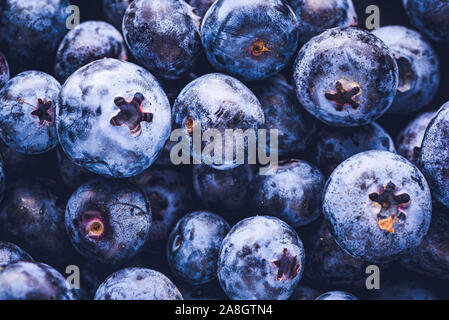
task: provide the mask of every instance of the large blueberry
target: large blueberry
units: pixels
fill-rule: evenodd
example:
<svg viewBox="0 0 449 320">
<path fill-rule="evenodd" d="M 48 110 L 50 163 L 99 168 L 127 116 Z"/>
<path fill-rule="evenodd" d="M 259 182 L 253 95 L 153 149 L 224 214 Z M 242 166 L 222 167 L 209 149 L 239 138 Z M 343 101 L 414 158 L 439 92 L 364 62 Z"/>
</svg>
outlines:
<svg viewBox="0 0 449 320">
<path fill-rule="evenodd" d="M 437 91 L 439 84 L 439 62 L 436 53 L 426 39 L 417 32 L 402 26 L 387 26 L 374 30 L 372 33 L 383 41 L 389 48 L 392 52 L 397 62 L 399 75 L 399 81 L 396 95 L 391 106 L 386 113 L 401 116 L 407 114 L 412 114 L 426 106 L 432 101 Z"/>
<path fill-rule="evenodd" d="M 368 32 L 351 27 L 330 29 L 313 38 L 303 46 L 299 53 L 294 66 L 294 79 L 296 86 L 297 98 L 307 111 L 325 123 L 336 126 L 358 126 L 370 123 L 385 113 L 393 101 L 396 94 L 398 83 L 398 67 L 392 53 L 380 39 Z"/>
<path fill-rule="evenodd" d="M 10 79 L 0 91 L 0 138 L 10 147 L 22 153 L 29 154 L 39 154 L 44 153 L 54 148 L 58 143 L 58 139 L 56 131 L 55 111 L 59 104 L 59 94 L 62 86 L 51 76 L 45 73 L 37 71 L 25 71 Z"/>
<path fill-rule="evenodd" d="M 12 243 L 3 241 L 0 241 L 0 267 L 19 261 L 33 261 L 32 257 L 26 252 L 22 249 L 16 245 Z"/>
<path fill-rule="evenodd" d="M 9 79 L 10 75 L 9 70 L 9 66 L 7 62 L 5 57 L 1 51 L 0 53 L 0 89 L 4 86 Z"/>
<path fill-rule="evenodd" d="M 425 132 L 430 122 L 436 114 L 436 112 L 433 111 L 420 114 L 409 123 L 406 127 L 402 129 L 398 136 L 396 140 L 396 146 L 398 154 L 403 156 L 413 163 L 418 164 L 421 147 Z"/>
<path fill-rule="evenodd" d="M 370 263 L 354 258 L 341 249 L 335 241 L 325 221 L 320 221 L 316 227 L 312 229 L 310 233 L 305 239 L 304 243 L 307 254 L 306 265 L 304 273 L 304 280 L 324 288 L 335 288 L 364 289 L 368 275 L 366 273 L 367 268 Z M 380 282 L 381 287 L 386 283 L 391 270 L 391 264 L 375 264 L 380 270 Z"/>
<path fill-rule="evenodd" d="M 443 279 L 449 279 L 449 236 L 447 230 L 449 230 L 449 210 L 445 207 L 438 204 L 434 204 L 431 222 L 429 230 L 420 245 L 416 248 L 408 255 L 401 260 L 402 264 L 407 268 L 413 271 L 432 277 Z"/>
<path fill-rule="evenodd" d="M 114 273 L 105 280 L 99 287 L 94 298 L 96 300 L 183 300 L 182 295 L 176 287 L 166 276 L 159 272 L 145 268 L 125 268 Z"/>
<path fill-rule="evenodd" d="M 435 117 L 430 122 L 427 128 L 422 142 L 420 154 L 420 163 L 422 171 L 426 177 L 432 191 L 432 195 L 446 206 L 449 207 L 449 129 L 449 103 L 445 103 L 439 110 Z"/>
<path fill-rule="evenodd" d="M 193 147 L 191 151 L 194 163 L 206 163 L 214 168 L 223 170 L 233 168 L 243 163 L 246 159 L 239 160 L 236 149 L 243 150 L 243 156 L 248 157 L 256 156 L 248 153 L 248 139 L 244 139 L 244 132 L 249 129 L 250 133 L 257 135 L 257 129 L 263 125 L 265 120 L 261 104 L 253 93 L 240 81 L 227 75 L 214 73 L 202 76 L 188 84 L 181 92 L 176 100 L 173 109 L 175 126 L 183 129 L 184 135 Z M 235 143 L 226 141 L 226 129 L 234 130 Z M 204 137 L 196 143 L 197 147 L 193 144 L 195 135 L 200 135 Z M 216 142 L 213 133 L 217 130 L 221 137 Z M 213 146 L 214 152 L 201 152 L 207 150 L 206 146 Z M 203 135 L 207 130 L 209 134 L 209 142 Z M 232 159 L 225 157 L 226 153 L 232 155 Z M 219 145 L 222 150 L 218 151 Z M 242 130 L 239 134 L 238 129 Z"/>
<path fill-rule="evenodd" d="M 126 47 L 124 40 L 120 32 L 111 25 L 105 22 L 99 21 L 88 21 L 78 25 L 67 33 L 60 44 L 56 55 L 55 68 L 55 75 L 62 83 L 74 72 L 81 67 L 93 61 L 105 58 L 113 58 L 121 60 L 127 60 Z"/>
<path fill-rule="evenodd" d="M 218 269 L 218 276 L 222 288 L 231 299 L 260 299 L 264 300 L 275 299 L 281 300 L 289 297 L 301 278 L 303 271 L 305 256 L 302 242 L 294 230 L 284 222 L 274 217 L 256 216 L 242 220 L 234 226 L 223 241 L 219 254 Z"/>
<path fill-rule="evenodd" d="M 178 276 L 189 283 L 196 285 L 207 283 L 211 281 L 217 277 L 217 264 L 219 251 L 223 240 L 229 231 L 230 225 L 221 217 L 208 211 L 197 211 L 184 216 L 176 225 L 171 232 L 167 245 L 167 254 L 169 265 L 172 271 Z"/>
<path fill-rule="evenodd" d="M 45 264 L 41 263 L 25 261 L 19 261 L 0 268 L 0 300 L 74 300 L 76 297 L 73 291 L 67 288 L 66 279 L 57 271 L 53 268 Z"/>
<path fill-rule="evenodd" d="M 434 41 L 443 42 L 449 42 L 449 22 L 447 18 L 449 14 L 449 2 L 437 0 L 402 0 L 406 12 L 412 24 L 421 32 Z"/>
<path fill-rule="evenodd" d="M 236 219 L 241 220 L 242 216 L 247 216 L 248 212 L 248 192 L 254 173 L 254 168 L 249 165 L 244 165 L 228 170 L 217 170 L 205 165 L 195 165 L 193 168 L 193 186 L 200 203 L 206 208 L 221 215 L 226 218 L 232 220 Z"/>
<path fill-rule="evenodd" d="M 318 131 L 316 138 L 316 144 L 314 147 L 314 161 L 328 178 L 334 169 L 342 162 L 348 158 L 360 152 L 371 150 L 383 150 L 395 152 L 394 142 L 388 133 L 378 124 L 374 123 L 359 127 L 341 128 L 331 127 L 323 125 Z"/>
<path fill-rule="evenodd" d="M 265 116 L 265 124 L 264 128 L 271 130 L 278 129 L 278 144 L 277 149 L 279 157 L 283 158 L 300 153 L 305 151 L 310 144 L 313 136 L 316 130 L 316 121 L 299 103 L 296 97 L 294 88 L 280 75 L 275 76 L 263 81 L 256 82 L 250 87 L 260 102 Z"/>
<path fill-rule="evenodd" d="M 125 13 L 128 6 L 134 0 L 102 0 L 103 4 L 103 10 L 106 20 L 113 25 L 118 29 L 121 30 L 122 26 L 123 17 Z"/>
<path fill-rule="evenodd" d="M 146 196 L 150 203 L 152 218 L 152 222 L 145 251 L 150 253 L 165 254 L 167 240 L 170 232 L 176 223 L 183 215 L 188 213 L 193 206 L 191 184 L 187 177 L 174 168 L 168 167 L 162 167 L 158 168 L 152 167 L 141 174 L 132 178 L 132 181 L 138 184 Z"/>
<path fill-rule="evenodd" d="M 235 76 L 244 80 L 257 80 L 264 79 L 278 72 L 285 67 L 295 53 L 298 43 L 298 22 L 294 13 L 290 6 L 284 0 L 216 0 L 207 12 L 203 20 L 201 28 L 201 39 L 209 61 L 217 69 Z"/>
<path fill-rule="evenodd" d="M 148 239 L 151 222 L 151 214 L 148 201 L 139 188 L 132 184 L 122 181 L 107 180 L 97 179 L 82 185 L 71 196 L 67 204 L 65 214 L 65 226 L 70 239 L 75 248 L 79 253 L 92 261 L 110 265 L 119 265 L 136 255 Z"/>
<path fill-rule="evenodd" d="M 61 39 L 68 30 L 66 27 L 66 21 L 71 11 L 65 11 L 70 4 L 69 0 L 35 0 L 31 1 L 9 0 L 4 0 L 0 2 L 0 46 L 8 59 L 13 74 L 26 70 L 41 70 L 51 64 L 54 54 Z"/>
<path fill-rule="evenodd" d="M 251 197 L 252 213 L 274 216 L 283 220 L 294 227 L 302 226 L 310 223 L 318 218 L 321 212 L 321 201 L 325 180 L 320 170 L 304 161 L 294 159 L 287 161 L 281 161 L 273 174 L 269 175 L 257 175 L 251 184 L 252 193 Z"/>
<path fill-rule="evenodd" d="M 331 291 L 323 294 L 316 298 L 315 300 L 358 300 L 358 298 L 352 294 L 347 292 L 341 291 Z"/>
<path fill-rule="evenodd" d="M 136 59 L 149 70 L 161 76 L 168 78 L 180 78 L 185 75 L 192 69 L 201 49 L 201 44 L 199 32 L 199 23 L 200 18 L 193 13 L 193 9 L 184 0 L 154 0 L 150 1 L 142 0 L 134 0 L 129 6 L 124 15 L 122 28 L 125 40 L 130 50 Z"/>
<path fill-rule="evenodd" d="M 404 158 L 396 154 L 385 151 L 374 150 L 360 153 L 351 157 L 338 166 L 327 181 L 323 198 L 323 214 L 330 223 L 332 233 L 340 247 L 355 258 L 371 262 L 386 262 L 399 258 L 419 245 L 427 232 L 431 218 L 432 202 L 430 191 L 427 182 L 422 174 L 414 165 Z"/>
<path fill-rule="evenodd" d="M 17 180 L 8 186 L 4 204 L 0 214 L 0 223 L 2 234 L 2 238 L 17 244 L 32 255 L 36 260 L 57 265 L 64 263 L 70 255 L 71 247 L 66 234 L 64 226 L 64 207 L 66 199 L 60 192 L 56 183 L 46 178 L 31 178 L 33 179 Z"/>
<path fill-rule="evenodd" d="M 166 96 L 156 79 L 146 70 L 131 63 L 109 58 L 92 62 L 78 70 L 66 81 L 61 90 L 60 105 L 57 109 L 57 129 L 61 145 L 65 151 L 74 162 L 97 174 L 115 177 L 127 177 L 139 174 L 153 163 L 170 135 L 171 123 L 170 105 Z"/>
<path fill-rule="evenodd" d="M 357 25 L 358 19 L 352 0 L 287 0 L 297 16 L 299 27 L 299 38 L 301 43 L 306 43 L 311 38 L 323 32 L 328 29 L 335 27 L 344 27 Z"/>
</svg>

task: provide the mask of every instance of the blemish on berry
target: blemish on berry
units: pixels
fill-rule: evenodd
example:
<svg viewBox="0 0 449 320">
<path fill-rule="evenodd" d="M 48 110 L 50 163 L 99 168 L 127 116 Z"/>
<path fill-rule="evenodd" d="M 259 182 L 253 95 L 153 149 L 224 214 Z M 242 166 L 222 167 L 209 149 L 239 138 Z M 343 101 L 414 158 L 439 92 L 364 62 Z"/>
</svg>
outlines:
<svg viewBox="0 0 449 320">
<path fill-rule="evenodd" d="M 257 40 L 253 42 L 250 47 L 250 54 L 256 57 L 261 56 L 264 52 L 268 52 L 270 51 L 268 47 L 266 46 L 264 42 L 260 40 Z"/>
<path fill-rule="evenodd" d="M 285 278 L 290 280 L 296 277 L 299 271 L 300 267 L 297 257 L 298 256 L 291 256 L 287 248 L 284 248 L 282 255 L 280 259 L 272 262 L 278 267 L 278 270 L 276 278 L 279 281 Z"/>
<path fill-rule="evenodd" d="M 37 105 L 35 109 L 31 112 L 31 115 L 39 118 L 39 124 L 44 124 L 44 122 L 52 123 L 52 117 L 50 113 L 50 110 L 52 105 L 52 101 L 48 101 L 46 102 L 43 100 L 39 98 L 37 101 Z"/>
<path fill-rule="evenodd" d="M 360 105 L 359 95 L 361 94 L 361 89 L 360 85 L 354 82 L 344 80 L 340 78 L 335 84 L 335 90 L 326 90 L 325 97 L 329 100 L 335 103 L 337 111 L 342 111 L 344 106 L 347 105 L 351 106 L 355 111 Z"/>
</svg>

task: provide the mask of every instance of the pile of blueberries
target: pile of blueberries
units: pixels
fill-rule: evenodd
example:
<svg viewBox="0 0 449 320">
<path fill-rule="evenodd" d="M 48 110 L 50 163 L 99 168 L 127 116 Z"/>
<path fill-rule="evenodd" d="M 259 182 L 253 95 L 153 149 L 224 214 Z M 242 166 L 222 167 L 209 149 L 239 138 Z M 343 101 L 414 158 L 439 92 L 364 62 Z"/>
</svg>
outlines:
<svg viewBox="0 0 449 320">
<path fill-rule="evenodd" d="M 381 28 L 367 30 L 365 8 L 377 1 L 327 0 L 116 0 L 91 1 L 47 0 L 0 0 L 0 299 L 152 299 L 282 299 L 305 300 L 404 299 L 449 299 L 449 105 L 448 101 L 449 78 L 445 58 L 449 53 L 449 2 L 433 0 L 400 0 L 379 3 Z M 260 163 L 228 163 L 174 164 L 170 155 L 175 144 L 169 137 L 176 128 L 192 143 L 194 130 L 278 129 L 278 165 L 269 175 L 260 174 Z M 194 149 L 188 151 L 192 159 L 201 162 L 203 156 Z M 80 15 L 81 23 L 71 27 Z"/>
</svg>

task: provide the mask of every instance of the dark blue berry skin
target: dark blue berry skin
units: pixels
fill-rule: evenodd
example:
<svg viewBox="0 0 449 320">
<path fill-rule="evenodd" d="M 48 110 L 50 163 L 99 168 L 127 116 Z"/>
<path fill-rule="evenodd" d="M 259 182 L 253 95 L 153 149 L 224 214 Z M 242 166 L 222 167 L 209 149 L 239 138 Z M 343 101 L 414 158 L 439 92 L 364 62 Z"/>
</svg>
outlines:
<svg viewBox="0 0 449 320">
<path fill-rule="evenodd" d="M 236 300 L 256 299 L 261 300 L 280 300 L 289 298 L 301 278 L 305 261 L 305 256 L 302 242 L 294 230 L 284 222 L 274 217 L 262 216 L 256 216 L 242 220 L 234 226 L 223 241 L 219 254 L 218 269 L 218 275 L 221 287 L 230 298 Z"/>
<path fill-rule="evenodd" d="M 107 180 L 97 179 L 82 185 L 71 196 L 67 204 L 65 214 L 65 226 L 70 239 L 73 245 L 78 252 L 92 261 L 111 266 L 118 266 L 135 256 L 147 241 L 151 224 L 151 213 L 148 201 L 140 189 L 135 185 L 122 181 Z"/>
<path fill-rule="evenodd" d="M 0 300 L 75 300 L 76 296 L 73 291 L 67 288 L 66 283 L 66 279 L 57 271 L 48 265 L 41 263 L 25 261 L 19 261 L 0 268 Z"/>
<path fill-rule="evenodd" d="M 367 276 L 366 269 L 370 263 L 354 258 L 341 249 L 335 241 L 325 221 L 320 221 L 310 234 L 306 237 L 304 243 L 307 254 L 304 277 L 307 282 L 323 288 L 338 288 L 357 289 L 364 289 Z M 390 264 L 375 264 L 380 268 L 381 280 L 381 287 L 388 277 L 392 268 Z"/>
<path fill-rule="evenodd" d="M 9 70 L 9 66 L 7 62 L 5 57 L 1 51 L 0 53 L 0 89 L 4 86 L 9 79 L 10 75 Z"/>
<path fill-rule="evenodd" d="M 318 131 L 315 141 L 314 161 L 323 172 L 326 177 L 329 177 L 333 170 L 342 162 L 348 158 L 360 152 L 371 150 L 382 150 L 395 152 L 395 147 L 392 139 L 388 133 L 375 122 L 361 127 L 341 128 L 331 127 L 323 125 Z"/>
<path fill-rule="evenodd" d="M 251 184 L 251 197 L 252 213 L 255 214 L 271 215 L 283 220 L 293 227 L 298 227 L 306 225 L 317 219 L 321 213 L 321 199 L 325 181 L 323 176 L 319 169 L 302 160 L 291 159 L 293 160 L 283 161 L 279 162 L 278 167 L 274 173 L 270 175 L 257 175 Z"/>
<path fill-rule="evenodd" d="M 154 162 L 169 136 L 171 128 L 171 115 L 169 102 L 161 87 L 154 77 L 146 70 L 131 63 L 109 58 L 95 61 L 83 67 L 70 76 L 62 87 L 60 99 L 60 106 L 57 110 L 57 131 L 62 148 L 75 163 L 95 173 L 116 178 L 133 176 L 142 172 Z"/>
<path fill-rule="evenodd" d="M 218 213 L 230 221 L 239 220 L 248 216 L 248 191 L 254 175 L 254 168 L 249 165 L 244 165 L 228 170 L 217 170 L 205 165 L 195 165 L 193 168 L 193 186 L 198 199 L 203 207 Z"/>
<path fill-rule="evenodd" d="M 341 291 L 330 291 L 332 292 L 327 292 L 321 295 L 314 300 L 357 300 L 359 299 L 352 294 L 347 292 Z"/>
<path fill-rule="evenodd" d="M 64 227 L 64 207 L 66 199 L 65 195 L 61 194 L 56 183 L 46 178 L 33 178 L 24 180 L 18 180 L 7 186 L 7 191 L 0 215 L 0 224 L 2 227 L 2 239 L 15 243 L 31 254 L 38 261 L 42 261 L 57 266 L 61 265 L 66 262 L 72 252 Z"/>
<path fill-rule="evenodd" d="M 181 294 L 174 284 L 163 274 L 153 270 L 145 268 L 125 268 L 114 273 L 105 280 L 99 287 L 94 298 L 96 300 L 184 300 Z"/>
<path fill-rule="evenodd" d="M 122 25 L 123 17 L 128 6 L 134 0 L 103 0 L 103 12 L 105 16 L 107 21 L 121 31 Z"/>
<path fill-rule="evenodd" d="M 147 243 L 144 249 L 146 253 L 165 254 L 167 240 L 171 230 L 179 219 L 190 211 L 193 205 L 192 200 L 192 187 L 187 177 L 175 168 L 165 167 L 152 167 L 141 174 L 130 179 L 139 186 L 146 196 L 150 203 L 152 218 L 152 222 Z"/>
<path fill-rule="evenodd" d="M 55 111 L 59 103 L 59 94 L 62 86 L 51 76 L 45 73 L 37 71 L 25 71 L 10 79 L 0 91 L 0 137 L 8 146 L 22 153 L 33 155 L 44 153 L 54 148 L 58 143 L 58 139 L 56 131 L 55 115 Z"/>
<path fill-rule="evenodd" d="M 432 192 L 432 195 L 447 207 L 449 207 L 449 159 L 448 144 L 447 142 L 449 138 L 449 103 L 445 103 L 438 111 L 435 117 L 430 122 L 426 130 L 422 143 L 420 153 L 420 160 L 421 169 L 429 184 Z"/>
<path fill-rule="evenodd" d="M 323 199 L 323 214 L 329 222 L 332 235 L 343 250 L 354 257 L 368 262 L 387 262 L 397 259 L 406 254 L 419 245 L 427 232 L 431 218 L 432 202 L 429 187 L 423 175 L 411 162 L 396 154 L 385 151 L 373 150 L 360 153 L 346 160 L 336 168 L 326 183 Z"/>
<path fill-rule="evenodd" d="M 298 285 L 295 289 L 293 293 L 290 298 L 290 300 L 315 300 L 315 298 L 319 295 L 319 291 L 310 287 L 301 285 Z"/>
<path fill-rule="evenodd" d="M 397 137 L 396 142 L 396 148 L 398 153 L 412 162 L 416 165 L 418 165 L 421 146 L 424 136 L 426 130 L 430 122 L 436 114 L 436 112 L 432 111 L 420 114 L 415 118 L 403 129 L 401 131 Z"/>
<path fill-rule="evenodd" d="M 195 12 L 198 16 L 203 17 L 204 17 L 207 11 L 212 5 L 216 0 L 189 0 L 187 1 L 195 10 Z"/>
<path fill-rule="evenodd" d="M 182 283 L 179 287 L 179 291 L 180 290 L 185 301 L 186 300 L 228 300 L 227 296 L 224 293 L 219 284 L 218 279 L 206 284 L 200 285 L 191 285 Z"/>
<path fill-rule="evenodd" d="M 78 25 L 67 33 L 59 45 L 55 61 L 55 74 L 57 79 L 62 83 L 74 72 L 81 67 L 91 62 L 104 58 L 114 58 L 120 60 L 127 60 L 126 47 L 124 40 L 120 32 L 111 25 L 102 21 L 88 21 Z"/>
<path fill-rule="evenodd" d="M 209 61 L 218 70 L 248 81 L 265 79 L 275 74 L 285 67 L 296 52 L 298 44 L 298 22 L 294 13 L 290 6 L 284 0 L 249 0 L 245 1 L 233 0 L 217 0 L 206 13 L 201 26 L 201 39 Z"/>
<path fill-rule="evenodd" d="M 296 97 L 294 88 L 281 75 L 277 75 L 266 80 L 249 84 L 250 88 L 254 93 L 260 102 L 265 116 L 265 129 L 278 129 L 278 152 L 279 158 L 284 159 L 289 156 L 293 156 L 305 151 L 310 144 L 313 136 L 316 130 L 316 122 L 315 118 L 305 111 L 299 103 Z"/>
<path fill-rule="evenodd" d="M 352 0 L 287 0 L 297 16 L 299 27 L 298 26 L 300 43 L 304 44 L 311 38 L 323 32 L 328 29 L 336 27 L 341 27 L 356 26 L 358 19 Z"/>
<path fill-rule="evenodd" d="M 438 42 L 449 42 L 449 24 L 447 17 L 449 14 L 449 3 L 445 1 L 431 0 L 402 0 L 403 4 L 411 23 L 422 33 L 432 40 Z"/>
<path fill-rule="evenodd" d="M 221 217 L 216 214 L 205 211 L 196 211 L 185 216 L 178 222 L 171 232 L 167 245 L 167 255 L 170 268 L 178 277 L 191 284 L 198 285 L 208 283 L 217 277 L 217 268 L 218 256 L 221 245 L 224 238 L 230 230 L 229 224 Z"/>
<path fill-rule="evenodd" d="M 181 0 L 134 0 L 129 6 L 124 16 L 122 30 L 127 44 L 134 57 L 147 69 L 165 78 L 174 79 L 181 78 L 190 72 L 201 50 L 201 44 L 199 32 L 199 23 L 200 18 L 193 13 L 193 9 L 185 2 Z"/>
<path fill-rule="evenodd" d="M 202 76 L 188 84 L 181 92 L 175 102 L 173 109 L 174 122 L 176 128 L 182 128 L 188 141 L 193 145 L 193 136 L 196 130 L 201 124 L 201 133 L 209 129 L 216 129 L 220 131 L 224 147 L 222 150 L 221 163 L 217 163 L 210 155 L 198 154 L 191 148 L 192 158 L 200 163 L 206 163 L 216 169 L 225 170 L 233 168 L 240 165 L 237 161 L 233 144 L 225 143 L 225 129 L 241 129 L 243 132 L 248 129 L 257 130 L 263 125 L 265 120 L 262 108 L 260 103 L 256 97 L 243 83 L 236 79 L 227 75 L 216 73 Z M 226 151 L 234 155 L 234 159 L 230 160 L 225 159 Z M 202 141 L 201 151 L 207 145 L 212 144 Z M 248 155 L 247 143 L 245 143 L 244 155 Z"/>
<path fill-rule="evenodd" d="M 0 241 L 0 267 L 2 267 L 15 262 L 20 261 L 33 261 L 33 258 L 26 252 L 22 249 L 16 245 L 12 243 L 3 241 Z"/>
<path fill-rule="evenodd" d="M 399 75 L 399 81 L 396 96 L 390 108 L 388 109 L 386 114 L 401 116 L 414 113 L 426 106 L 432 101 L 437 91 L 439 84 L 439 61 L 436 53 L 430 44 L 422 35 L 415 31 L 402 26 L 386 26 L 372 31 L 372 33 L 383 41 L 391 50 L 397 62 Z"/>
<path fill-rule="evenodd" d="M 424 275 L 440 279 L 449 279 L 449 248 L 447 244 L 449 243 L 449 237 L 447 231 L 449 228 L 449 210 L 445 207 L 436 203 L 434 203 L 432 217 L 429 230 L 420 245 L 401 261 L 403 266 L 412 271 L 420 273 Z"/>
<path fill-rule="evenodd" d="M 11 70 L 13 74 L 27 70 L 43 70 L 53 58 L 60 41 L 64 35 L 68 30 L 66 27 L 66 20 L 70 14 L 65 11 L 70 4 L 69 0 L 37 0 L 29 1 L 5 0 L 0 3 L 0 45 L 9 62 Z"/>
<path fill-rule="evenodd" d="M 351 27 L 339 28 L 337 27 L 326 31 L 313 38 L 303 46 L 298 55 L 293 69 L 297 98 L 307 111 L 325 123 L 331 125 L 344 127 L 365 125 L 375 120 L 385 113 L 390 106 L 396 94 L 398 83 L 398 67 L 392 53 L 382 41 L 370 33 L 362 30 Z"/>
<path fill-rule="evenodd" d="M 406 281 L 383 288 L 380 290 L 375 290 L 377 294 L 373 298 L 377 300 L 439 300 L 437 296 L 432 292 L 427 289 L 424 285 L 418 282 L 418 284 L 414 278 L 414 281 Z"/>
<path fill-rule="evenodd" d="M 2 201 L 4 196 L 5 188 L 5 168 L 3 160 L 1 153 L 0 154 L 0 204 Z"/>
<path fill-rule="evenodd" d="M 60 147 L 57 147 L 56 152 L 59 172 L 59 176 L 61 180 L 64 185 L 69 191 L 71 193 L 82 184 L 91 180 L 97 176 L 95 174 L 82 167 L 75 164 L 64 152 Z"/>
</svg>

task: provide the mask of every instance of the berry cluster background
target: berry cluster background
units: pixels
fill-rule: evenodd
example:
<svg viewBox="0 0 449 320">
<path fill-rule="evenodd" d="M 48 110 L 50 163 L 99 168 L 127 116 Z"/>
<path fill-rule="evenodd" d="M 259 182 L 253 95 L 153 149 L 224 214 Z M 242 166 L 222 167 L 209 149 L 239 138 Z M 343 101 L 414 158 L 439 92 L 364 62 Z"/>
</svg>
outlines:
<svg viewBox="0 0 449 320">
<path fill-rule="evenodd" d="M 449 3 L 433 0 L 373 1 L 365 0 L 110 0 L 96 1 L 66 0 L 0 0 L 0 300 L 30 299 L 97 300 L 194 300 L 241 299 L 343 300 L 368 299 L 432 300 L 449 298 L 449 103 L 449 61 Z M 168 141 L 173 130 L 179 129 L 190 143 L 196 130 L 278 129 L 278 164 L 272 175 L 259 174 L 264 163 L 239 165 L 234 161 L 210 164 L 174 164 L 169 152 L 176 143 Z M 379 11 L 380 29 L 367 30 L 373 12 L 365 9 L 374 5 Z M 190 159 L 201 161 L 204 156 L 193 150 Z M 79 12 L 80 25 L 69 28 Z"/>
</svg>

